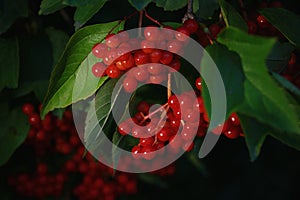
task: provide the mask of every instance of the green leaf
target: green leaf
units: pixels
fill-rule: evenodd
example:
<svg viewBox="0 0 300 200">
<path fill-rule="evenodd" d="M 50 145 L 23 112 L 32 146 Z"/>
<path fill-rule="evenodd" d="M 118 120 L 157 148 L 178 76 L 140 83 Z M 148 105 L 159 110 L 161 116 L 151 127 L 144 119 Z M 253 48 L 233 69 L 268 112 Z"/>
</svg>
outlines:
<svg viewBox="0 0 300 200">
<path fill-rule="evenodd" d="M 218 1 L 216 0 L 194 0 L 193 3 L 193 10 L 196 15 L 199 19 L 206 19 L 212 16 L 213 16 L 214 12 L 219 8 Z"/>
<path fill-rule="evenodd" d="M 17 148 L 23 143 L 26 138 L 27 134 L 29 130 L 29 126 L 27 122 L 27 116 L 23 114 L 21 108 L 16 108 L 10 112 L 8 116 L 6 116 L 0 120 L 1 125 L 0 146 L 0 166 L 6 163 Z"/>
<path fill-rule="evenodd" d="M 244 132 L 246 144 L 248 148 L 251 161 L 255 161 L 259 155 L 261 150 L 261 148 L 270 129 L 270 128 L 260 123 L 256 120 L 254 118 L 248 117 L 244 115 L 239 115 L 239 118 Z"/>
<path fill-rule="evenodd" d="M 54 27 L 50 27 L 46 29 L 46 32 L 48 36 L 51 43 L 52 48 L 52 52 L 53 62 L 55 64 L 57 63 L 63 52 L 68 41 L 69 37 L 66 33 L 60 30 L 53 28 Z"/>
<path fill-rule="evenodd" d="M 153 1 L 151 0 L 128 0 L 129 3 L 135 8 L 139 11 L 143 9 L 151 2 Z"/>
<path fill-rule="evenodd" d="M 222 77 L 225 87 L 227 99 L 227 118 L 232 112 L 236 111 L 238 105 L 242 103 L 244 99 L 244 90 L 243 83 L 245 78 L 242 69 L 241 61 L 239 56 L 234 52 L 228 50 L 225 46 L 219 45 L 212 45 L 207 47 L 206 46 L 206 50 L 214 61 Z M 208 109 L 208 112 L 210 112 L 210 96 L 207 88 L 205 83 L 202 91 L 202 95 L 204 99 L 205 104 Z M 208 70 L 210 70 L 210 65 L 206 64 L 205 56 L 201 64 L 201 69 L 202 73 L 208 74 Z M 206 73 L 203 71 L 207 71 Z"/>
<path fill-rule="evenodd" d="M 161 7 L 166 11 L 173 11 L 178 10 L 186 6 L 187 4 L 187 0 L 153 0 L 156 4 L 156 6 Z"/>
<path fill-rule="evenodd" d="M 175 29 L 179 28 L 179 27 L 183 25 L 181 23 L 173 22 L 163 22 L 164 27 L 165 26 L 169 26 Z"/>
<path fill-rule="evenodd" d="M 20 17 L 27 17 L 28 15 L 28 1 L 26 0 L 13 0 L 15 1 L 7 0 L 2 0 L 0 4 L 0 34 L 1 34 L 7 31 L 10 26 L 14 23 L 14 21 Z"/>
<path fill-rule="evenodd" d="M 160 177 L 159 176 L 148 173 L 140 173 L 142 174 L 138 174 L 140 175 L 138 176 L 140 180 L 148 184 L 155 185 L 161 188 L 165 189 L 169 187 L 168 183 L 167 183 Z"/>
<path fill-rule="evenodd" d="M 39 101 L 41 102 L 44 98 L 45 97 L 49 82 L 48 80 L 39 80 L 35 81 L 22 83 L 17 89 L 12 92 L 12 96 L 15 98 L 21 97 L 26 95 L 32 92 L 33 92 Z"/>
<path fill-rule="evenodd" d="M 94 45 L 95 44 L 103 41 L 108 32 L 112 30 L 117 31 L 123 28 L 123 23 L 117 22 L 110 22 L 112 23 L 101 24 L 85 27 L 74 34 L 70 39 L 62 56 L 51 75 L 48 91 L 43 103 L 44 106 L 42 112 L 42 116 L 43 116 L 50 111 L 56 108 L 62 108 L 90 96 L 103 84 L 104 80 L 96 78 L 91 72 L 91 68 L 93 64 L 99 61 L 92 53 L 91 50 Z"/>
<path fill-rule="evenodd" d="M 0 38 L 0 61 L 1 59 L 0 68 L 0 91 L 5 87 L 11 88 L 15 88 L 18 86 L 19 74 L 19 45 L 17 39 L 10 39 L 12 40 L 6 39 L 6 40 Z"/>
<path fill-rule="evenodd" d="M 74 19 L 75 23 L 74 25 L 76 30 L 82 26 L 98 12 L 104 5 L 107 1 L 108 0 L 99 0 L 93 3 L 89 3 L 85 5 L 79 6 L 77 7 L 74 15 Z"/>
<path fill-rule="evenodd" d="M 63 0 L 63 4 L 70 5 L 68 6 L 73 6 L 77 7 L 86 5 L 89 4 L 96 3 L 100 0 L 84 0 L 86 1 L 78 0 Z"/>
<path fill-rule="evenodd" d="M 226 45 L 231 50 L 236 52 L 240 55 L 243 66 L 244 73 L 247 79 L 244 83 L 245 91 L 245 105 L 238 109 L 239 111 L 249 116 L 253 117 L 266 124 L 279 130 L 294 132 L 300 132 L 298 121 L 298 117 L 291 105 L 283 89 L 278 86 L 268 73 L 265 61 L 275 43 L 275 39 L 268 39 L 261 37 L 249 35 L 241 30 L 230 27 L 221 32 L 218 38 L 219 42 Z"/>
<path fill-rule="evenodd" d="M 64 3 L 63 5 L 63 0 L 43 0 L 41 3 L 39 13 L 41 15 L 47 15 L 51 13 L 55 12 L 67 6 Z"/>
<path fill-rule="evenodd" d="M 286 37 L 290 42 L 298 47 L 300 47 L 300 36 L 299 38 L 300 32 L 300 28 L 299 30 L 300 24 L 300 17 L 292 12 L 282 8 L 268 8 L 261 11 L 260 12 L 266 19 L 284 35 L 286 36 Z"/>
<path fill-rule="evenodd" d="M 231 5 L 224 0 L 219 0 L 219 5 L 220 5 L 223 18 L 226 24 L 226 26 L 233 26 L 242 30 L 246 32 L 248 31 L 248 28 L 246 23 L 244 20 L 232 5 Z"/>
<path fill-rule="evenodd" d="M 287 65 L 290 58 L 291 54 L 295 49 L 295 46 L 287 42 L 284 43 L 276 42 L 271 51 L 271 52 L 267 58 L 266 63 L 269 70 L 276 71 L 281 71 Z"/>
<path fill-rule="evenodd" d="M 114 121 L 111 115 L 112 109 L 117 100 L 117 96 L 112 100 L 113 104 L 111 104 L 112 93 L 116 83 L 117 83 L 118 79 L 110 79 L 100 88 L 98 92 L 94 101 L 92 101 L 86 120 L 84 139 L 87 148 L 92 148 L 93 150 L 97 149 L 98 145 L 101 144 L 102 140 L 104 136 L 100 136 L 101 131 L 107 135 L 110 139 L 115 131 L 116 127 L 114 125 Z"/>
<path fill-rule="evenodd" d="M 272 72 L 273 77 L 285 88 L 293 94 L 297 96 L 298 98 L 299 100 L 300 98 L 300 89 L 297 87 L 292 83 L 280 75 L 276 73 Z"/>
</svg>

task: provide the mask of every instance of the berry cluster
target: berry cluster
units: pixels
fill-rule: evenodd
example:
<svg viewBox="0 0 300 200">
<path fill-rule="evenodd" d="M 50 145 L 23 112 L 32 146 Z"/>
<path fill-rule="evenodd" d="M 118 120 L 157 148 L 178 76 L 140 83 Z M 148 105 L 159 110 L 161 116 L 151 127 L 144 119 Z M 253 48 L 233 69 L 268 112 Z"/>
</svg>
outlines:
<svg viewBox="0 0 300 200">
<path fill-rule="evenodd" d="M 203 100 L 201 96 L 201 78 L 198 78 L 195 83 L 198 90 L 197 92 L 196 100 L 194 91 L 185 92 L 180 95 L 171 95 L 168 99 L 167 103 L 154 111 L 149 112 L 151 105 L 144 101 L 141 101 L 137 106 L 135 115 L 131 118 L 126 120 L 119 124 L 118 131 L 122 136 L 130 135 L 138 140 L 138 144 L 132 148 L 132 156 L 137 159 L 152 160 L 156 155 L 156 151 L 163 148 L 169 144 L 171 152 L 167 153 L 177 153 L 182 150 L 187 152 L 193 150 L 195 136 L 202 137 L 206 134 L 209 122 L 209 117 L 204 107 Z M 222 131 L 219 126 L 214 129 L 213 133 L 219 134 L 222 133 L 227 137 L 231 139 L 235 139 L 243 135 L 239 120 L 237 115 L 234 112 L 226 122 L 225 122 Z M 166 115 L 163 115 L 163 111 L 165 111 Z M 176 137 L 178 132 L 179 137 Z"/>
<path fill-rule="evenodd" d="M 181 64 L 177 55 L 187 43 L 189 38 L 189 35 L 197 32 L 199 25 L 195 20 L 188 20 L 174 32 L 171 27 L 166 27 L 163 29 L 156 27 L 145 27 L 143 37 L 131 38 L 126 31 L 122 31 L 117 34 L 109 34 L 106 38 L 104 43 L 100 43 L 95 45 L 92 50 L 94 56 L 103 60 L 92 66 L 92 73 L 97 77 L 101 77 L 106 75 L 112 78 L 118 78 L 125 72 L 133 68 L 132 73 L 129 73 L 124 80 L 123 85 L 125 91 L 130 92 L 135 90 L 139 82 L 143 82 L 159 84 L 167 79 L 167 73 L 177 71 L 180 69 Z M 159 64 L 167 65 L 170 67 L 167 71 L 166 68 L 162 68 Z M 150 63 L 149 65 L 142 67 L 143 65 Z"/>
<path fill-rule="evenodd" d="M 24 148 L 34 152 L 34 157 L 36 164 L 34 172 L 30 173 L 21 173 L 17 175 L 10 175 L 8 178 L 8 184 L 15 188 L 19 195 L 32 198 L 43 199 L 50 197 L 60 197 L 65 194 L 67 199 L 75 199 L 90 200 L 99 199 L 111 200 L 123 194 L 135 194 L 137 191 L 137 181 L 135 176 L 130 174 L 117 172 L 114 178 L 112 175 L 113 173 L 112 169 L 96 161 L 90 153 L 85 153 L 85 149 L 80 140 L 73 122 L 72 113 L 66 109 L 61 120 L 51 112 L 42 120 L 33 105 L 28 103 L 23 105 L 23 112 L 28 116 L 28 120 L 31 127 L 24 145 Z M 72 193 L 65 193 L 65 189 L 70 187 L 74 189 Z"/>
</svg>

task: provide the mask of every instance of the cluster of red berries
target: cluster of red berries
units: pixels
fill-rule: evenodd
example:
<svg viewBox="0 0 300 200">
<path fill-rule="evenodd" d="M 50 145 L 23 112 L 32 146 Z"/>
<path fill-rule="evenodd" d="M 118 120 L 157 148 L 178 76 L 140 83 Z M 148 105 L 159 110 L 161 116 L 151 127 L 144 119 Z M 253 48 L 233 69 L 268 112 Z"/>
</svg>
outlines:
<svg viewBox="0 0 300 200">
<path fill-rule="evenodd" d="M 96 161 L 90 153 L 85 153 L 85 149 L 76 130 L 73 120 L 72 113 L 68 110 L 65 111 L 61 119 L 51 113 L 47 114 L 43 120 L 40 118 L 39 113 L 32 104 L 23 104 L 23 112 L 28 115 L 28 120 L 31 127 L 24 145 L 35 152 L 34 158 L 36 161 L 36 170 L 32 173 L 22 173 L 18 175 L 10 175 L 7 182 L 16 189 L 17 193 L 21 196 L 40 199 L 44 199 L 48 197 L 60 197 L 65 194 L 67 199 L 74 198 L 85 200 L 92 200 L 99 199 L 112 200 L 123 194 L 135 194 L 137 191 L 137 181 L 135 176 L 132 174 L 117 172 L 114 178 L 112 169 Z M 65 189 L 70 187 L 74 188 L 72 193 L 66 191 Z M 52 157 L 55 161 L 60 160 L 59 164 L 51 162 Z"/>
<path fill-rule="evenodd" d="M 192 150 L 194 146 L 194 141 L 195 136 L 202 137 L 206 134 L 209 123 L 209 117 L 204 107 L 203 100 L 201 96 L 201 78 L 196 79 L 196 86 L 199 91 L 196 91 L 197 95 L 196 97 L 194 91 L 185 92 L 180 95 L 171 95 L 168 99 L 167 103 L 159 108 L 149 113 L 151 105 L 144 101 L 142 101 L 136 106 L 137 113 L 131 118 L 126 120 L 119 124 L 118 131 L 122 136 L 129 135 L 139 140 L 138 144 L 132 148 L 132 156 L 137 159 L 152 160 L 156 155 L 156 151 L 165 147 L 166 145 L 170 145 L 171 152 L 167 153 L 177 153 L 181 150 L 188 152 Z M 222 130 L 217 126 L 212 133 L 223 133 L 227 138 L 234 139 L 243 136 L 242 129 L 237 115 L 234 112 L 226 122 L 225 122 Z M 163 111 L 166 111 L 165 118 L 162 117 Z M 180 137 L 176 137 L 178 132 Z"/>
<path fill-rule="evenodd" d="M 176 29 L 176 32 L 171 31 L 172 27 L 166 27 L 162 29 L 158 27 L 145 27 L 143 37 L 135 38 L 130 38 L 127 32 L 122 31 L 117 34 L 109 34 L 106 38 L 104 43 L 97 44 L 93 47 L 92 51 L 95 57 L 103 59 L 99 62 L 92 66 L 92 73 L 97 77 L 101 77 L 106 75 L 112 78 L 118 78 L 125 72 L 133 68 L 132 73 L 127 74 L 127 75 L 123 82 L 124 91 L 131 92 L 135 90 L 139 82 L 143 82 L 159 84 L 167 79 L 167 73 L 177 71 L 180 69 L 181 64 L 178 56 L 177 55 L 187 43 L 189 39 L 189 35 L 197 32 L 199 25 L 195 20 L 189 19 L 180 27 Z M 159 64 L 161 64 L 169 66 L 168 71 Z"/>
</svg>

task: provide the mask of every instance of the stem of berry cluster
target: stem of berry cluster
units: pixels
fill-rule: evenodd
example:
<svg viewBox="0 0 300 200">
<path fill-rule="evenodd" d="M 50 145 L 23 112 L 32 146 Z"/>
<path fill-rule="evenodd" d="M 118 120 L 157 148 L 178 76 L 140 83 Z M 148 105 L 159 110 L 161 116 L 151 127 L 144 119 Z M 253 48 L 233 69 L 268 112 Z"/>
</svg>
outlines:
<svg viewBox="0 0 300 200">
<path fill-rule="evenodd" d="M 139 21 L 138 26 L 139 30 L 138 31 L 138 36 L 141 37 L 141 30 L 143 19 L 143 10 L 142 10 L 140 11 L 139 12 Z"/>
<path fill-rule="evenodd" d="M 168 77 L 167 90 L 167 94 L 168 100 L 170 98 L 171 94 L 171 75 L 172 74 L 168 73 Z"/>
<path fill-rule="evenodd" d="M 193 11 L 193 0 L 188 0 L 187 12 L 184 16 L 182 20 L 182 22 L 186 21 L 188 19 L 194 19 L 195 17 Z"/>
<path fill-rule="evenodd" d="M 159 26 L 162 26 L 162 24 L 157 20 L 150 16 L 144 8 L 144 10 L 145 16 L 151 21 L 155 23 Z"/>
<path fill-rule="evenodd" d="M 161 106 L 157 109 L 145 116 L 144 117 L 144 118 L 141 123 L 145 122 L 146 120 L 150 118 L 155 114 L 161 111 L 163 111 L 161 110 L 168 106 L 168 103 L 165 103 L 165 104 Z"/>
</svg>

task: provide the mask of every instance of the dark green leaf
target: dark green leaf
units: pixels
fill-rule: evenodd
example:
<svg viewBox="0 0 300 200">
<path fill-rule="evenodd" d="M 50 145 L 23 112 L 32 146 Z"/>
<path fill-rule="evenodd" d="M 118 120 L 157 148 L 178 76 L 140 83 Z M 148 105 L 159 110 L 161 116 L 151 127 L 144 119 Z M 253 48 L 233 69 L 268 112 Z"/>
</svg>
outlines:
<svg viewBox="0 0 300 200">
<path fill-rule="evenodd" d="M 219 42 L 224 44 L 231 50 L 236 52 L 240 55 L 243 66 L 244 73 L 247 79 L 244 84 L 245 90 L 245 98 L 247 106 L 245 106 L 239 109 L 242 113 L 253 117 L 266 124 L 279 130 L 294 132 L 300 132 L 298 121 L 298 116 L 290 105 L 290 103 L 284 92 L 271 77 L 268 72 L 265 61 L 275 43 L 275 39 L 268 39 L 261 37 L 249 35 L 241 30 L 230 27 L 221 32 L 218 38 Z"/>
<path fill-rule="evenodd" d="M 242 17 L 240 15 L 235 9 L 235 8 L 224 0 L 219 0 L 219 3 L 220 5 L 223 18 L 226 24 L 226 26 L 233 26 L 242 30 L 246 32 L 248 31 L 248 28 L 246 23 Z"/>
<path fill-rule="evenodd" d="M 268 69 L 274 71 L 281 71 L 287 65 L 290 58 L 291 54 L 295 49 L 295 48 L 296 47 L 289 43 L 283 43 L 277 42 L 273 47 L 271 51 L 271 52 L 267 58 L 266 62 Z"/>
<path fill-rule="evenodd" d="M 1 59 L 0 68 L 0 91 L 5 87 L 11 88 L 15 88 L 18 86 L 19 74 L 19 47 L 17 39 L 10 40 L 0 39 L 0 61 Z"/>
<path fill-rule="evenodd" d="M 30 93 L 33 92 L 39 101 L 41 102 L 44 98 L 46 94 L 49 82 L 50 81 L 44 80 L 39 80 L 35 81 L 22 83 L 17 89 L 12 92 L 12 94 L 14 98 L 21 97 Z"/>
<path fill-rule="evenodd" d="M 243 130 L 244 130 L 245 140 L 248 148 L 251 161 L 255 161 L 259 155 L 261 150 L 261 148 L 264 142 L 268 132 L 270 131 L 270 128 L 260 123 L 254 119 L 250 117 L 248 117 L 244 115 L 239 115 L 239 119 L 240 119 Z"/>
<path fill-rule="evenodd" d="M 187 4 L 187 0 L 153 0 L 156 4 L 156 6 L 161 7 L 166 11 L 171 11 L 178 10 L 186 6 Z"/>
<path fill-rule="evenodd" d="M 213 16 L 214 12 L 219 8 L 218 1 L 216 0 L 194 0 L 193 3 L 193 10 L 196 15 L 199 19 L 206 19 L 212 16 Z"/>
<path fill-rule="evenodd" d="M 53 63 L 56 64 L 61 56 L 63 52 L 68 41 L 69 37 L 66 33 L 60 30 L 56 29 L 52 28 L 54 27 L 50 27 L 46 29 L 46 32 L 50 40 L 52 47 L 52 51 Z"/>
<path fill-rule="evenodd" d="M 94 44 L 98 43 L 103 41 L 108 32 L 112 30 L 117 31 L 123 28 L 123 23 L 115 22 L 110 22 L 112 23 L 100 24 L 86 27 L 78 31 L 71 37 L 63 54 L 60 60 L 56 66 L 51 76 L 50 83 L 47 94 L 44 100 L 42 114 L 43 116 L 50 111 L 56 108 L 63 108 L 73 103 L 86 98 L 93 94 L 103 83 L 105 79 L 99 79 L 94 76 L 91 71 L 91 68 L 93 64 L 99 61 L 92 53 L 91 50 Z"/>
<path fill-rule="evenodd" d="M 0 4 L 0 34 L 4 33 L 14 22 L 14 21 L 20 17 L 27 17 L 28 15 L 28 1 L 26 0 L 13 0 L 15 1 L 7 0 L 2 0 Z"/>
<path fill-rule="evenodd" d="M 41 15 L 46 15 L 57 11 L 67 6 L 63 3 L 63 0 L 43 0 L 41 3 L 39 13 Z"/>
<path fill-rule="evenodd" d="M 76 9 L 74 16 L 75 25 L 74 23 L 74 25 L 76 29 L 80 28 L 82 26 L 98 12 L 104 5 L 107 1 L 108 0 L 99 0 L 99 1 L 92 3 L 87 4 L 82 6 L 78 6 Z"/>
<path fill-rule="evenodd" d="M 159 176 L 150 174 L 149 173 L 145 173 L 143 174 L 139 174 L 139 179 L 144 182 L 148 184 L 155 185 L 161 188 L 165 188 L 165 189 L 169 187 L 167 183 L 162 179 Z"/>
<path fill-rule="evenodd" d="M 269 8 L 262 10 L 260 13 L 274 26 L 284 35 L 288 38 L 290 42 L 298 47 L 300 47 L 300 36 L 299 38 L 300 32 L 300 28 L 299 30 L 300 24 L 300 17 L 292 12 L 282 8 Z"/>
<path fill-rule="evenodd" d="M 135 8 L 140 11 L 141 10 L 145 8 L 151 1 L 152 3 L 152 0 L 128 0 L 129 3 Z"/>
<path fill-rule="evenodd" d="M 273 72 L 272 74 L 275 79 L 284 87 L 289 91 L 295 95 L 300 99 L 300 91 L 298 87 L 297 87 L 292 83 L 280 75 L 276 73 Z"/>
<path fill-rule="evenodd" d="M 9 115 L 5 117 L 0 119 L 1 126 L 0 145 L 0 166 L 6 163 L 11 156 L 14 152 L 23 142 L 26 138 L 27 134 L 29 130 L 29 126 L 27 122 L 27 116 L 23 114 L 21 108 L 17 108 L 17 109 L 12 110 Z"/>
<path fill-rule="evenodd" d="M 234 52 L 228 50 L 225 46 L 219 45 L 213 45 L 206 47 L 206 50 L 214 61 L 217 66 L 220 73 L 222 77 L 226 92 L 227 100 L 227 118 L 232 112 L 236 111 L 237 106 L 243 102 L 244 98 L 244 90 L 243 83 L 245 78 L 242 69 L 241 61 L 238 55 Z M 207 87 L 203 87 L 202 93 L 206 107 L 206 108 L 210 108 L 210 96 L 208 92 Z M 210 65 L 205 64 L 206 60 L 207 59 L 203 59 L 203 63 L 200 65 L 202 66 L 201 71 L 208 71 L 210 66 Z M 207 110 L 210 111 L 210 109 Z"/>
</svg>

